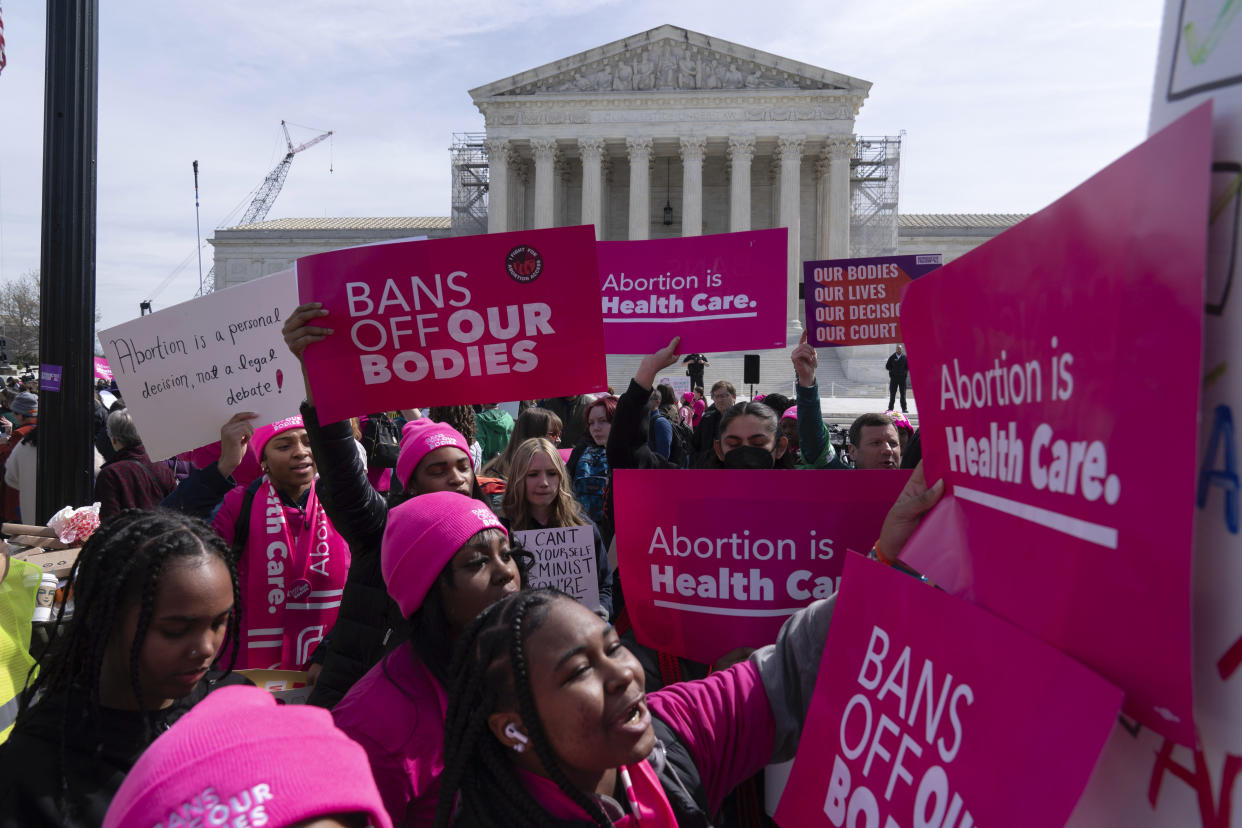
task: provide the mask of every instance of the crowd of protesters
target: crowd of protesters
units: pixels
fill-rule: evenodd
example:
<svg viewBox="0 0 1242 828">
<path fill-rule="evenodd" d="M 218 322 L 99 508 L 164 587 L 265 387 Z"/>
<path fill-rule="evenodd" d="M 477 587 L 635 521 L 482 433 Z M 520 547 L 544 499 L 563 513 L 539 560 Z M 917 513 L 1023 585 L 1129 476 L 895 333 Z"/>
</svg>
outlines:
<svg viewBox="0 0 1242 828">
<path fill-rule="evenodd" d="M 179 458 L 152 460 L 116 387 L 99 386 L 95 401 L 99 528 L 83 546 L 69 580 L 74 614 L 61 612 L 17 703 L 12 735 L 0 747 L 0 826 L 193 825 L 758 825 L 766 819 L 754 806 L 757 775 L 767 764 L 792 757 L 808 707 L 834 599 L 818 600 L 790 618 L 773 644 L 702 664 L 635 641 L 611 548 L 617 522 L 612 493 L 613 471 L 625 468 L 834 470 L 915 468 L 918 436 L 904 414 L 874 412 L 856 418 L 841 449 L 821 414 L 815 350 L 804 341 L 791 351 L 793 397 L 775 392 L 743 402 L 724 378 L 704 390 L 705 355 L 680 355 L 677 339 L 644 359 L 623 392 L 526 401 L 515 418 L 495 402 L 371 414 L 354 420 L 321 423 L 309 388 L 298 416 L 257 427 L 247 412 L 221 423 L 219 443 Z M 588 528 L 595 554 L 599 607 L 586 607 L 560 591 L 530 588 L 531 557 L 514 532 L 569 527 Z M 0 391 L 0 463 L 5 521 L 32 522 L 39 403 L 34 387 Z M 876 541 L 881 559 L 893 560 L 942 487 L 927 488 L 917 468 Z M 280 706 L 236 671 L 248 668 L 296 670 L 313 685 L 307 707 Z M 299 306 L 284 326 L 285 343 L 299 361 L 309 348 L 332 347 L 320 305 Z M 681 360 L 696 381 L 680 398 L 655 377 Z"/>
</svg>

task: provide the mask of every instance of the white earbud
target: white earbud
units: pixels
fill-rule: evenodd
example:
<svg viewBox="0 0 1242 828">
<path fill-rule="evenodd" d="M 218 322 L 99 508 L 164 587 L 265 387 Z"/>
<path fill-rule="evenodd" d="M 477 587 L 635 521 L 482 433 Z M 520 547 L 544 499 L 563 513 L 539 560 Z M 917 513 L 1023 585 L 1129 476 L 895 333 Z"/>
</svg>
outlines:
<svg viewBox="0 0 1242 828">
<path fill-rule="evenodd" d="M 519 731 L 514 723 L 510 722 L 503 731 L 505 736 L 517 743 L 513 745 L 513 749 L 517 752 L 521 753 L 525 750 L 529 741 L 529 737 Z"/>
</svg>

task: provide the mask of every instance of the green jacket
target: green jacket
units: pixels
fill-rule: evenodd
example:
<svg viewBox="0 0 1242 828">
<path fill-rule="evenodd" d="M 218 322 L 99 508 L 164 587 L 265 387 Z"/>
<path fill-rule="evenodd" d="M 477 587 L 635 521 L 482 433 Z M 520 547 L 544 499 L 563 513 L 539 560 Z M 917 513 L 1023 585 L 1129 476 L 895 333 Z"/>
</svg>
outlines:
<svg viewBox="0 0 1242 828">
<path fill-rule="evenodd" d="M 504 450 L 508 443 L 514 428 L 514 420 L 508 412 L 499 408 L 482 411 L 476 415 L 476 425 L 477 437 L 482 449 L 482 463 L 486 463 Z"/>
</svg>

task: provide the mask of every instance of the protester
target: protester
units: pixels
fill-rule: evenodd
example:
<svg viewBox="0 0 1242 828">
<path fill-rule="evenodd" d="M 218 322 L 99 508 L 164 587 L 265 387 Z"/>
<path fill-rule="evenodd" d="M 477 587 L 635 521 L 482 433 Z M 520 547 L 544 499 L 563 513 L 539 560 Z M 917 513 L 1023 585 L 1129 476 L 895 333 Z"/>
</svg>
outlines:
<svg viewBox="0 0 1242 828">
<path fill-rule="evenodd" d="M 846 468 L 831 442 L 828 427 L 823 421 L 816 372 L 818 365 L 818 352 L 808 341 L 808 333 L 804 331 L 799 343 L 790 353 L 796 376 L 795 391 L 797 403 L 796 416 L 798 440 L 802 468 L 819 469 L 835 469 Z"/>
<path fill-rule="evenodd" d="M 358 436 L 365 453 L 368 480 L 378 491 L 386 492 L 390 489 L 392 470 L 396 464 L 399 451 L 401 428 L 386 412 L 375 412 L 368 415 L 359 422 L 361 432 Z"/>
<path fill-rule="evenodd" d="M 694 399 L 692 404 L 693 412 L 693 420 L 691 424 L 693 428 L 697 428 L 706 411 L 707 407 L 704 397 L 703 387 L 697 385 L 693 390 Z"/>
<path fill-rule="evenodd" d="M 732 384 L 726 380 L 721 380 L 712 385 L 711 392 L 713 407 L 704 414 L 694 431 L 693 444 L 692 448 L 696 454 L 702 454 L 711 450 L 718 433 L 720 417 L 736 403 L 736 390 Z"/>
<path fill-rule="evenodd" d="M 237 576 L 224 542 L 203 522 L 175 512 L 129 510 L 101 526 L 83 547 L 68 580 L 75 607 L 71 624 L 62 605 L 51 641 L 21 698 L 18 717 L 9 740 L 0 746 L 0 827 L 98 826 L 124 777 L 146 746 L 216 686 L 245 679 L 227 675 L 233 664 L 226 660 L 223 674 L 213 669 L 221 652 L 238 653 Z"/>
<path fill-rule="evenodd" d="M 899 390 L 901 409 L 903 413 L 907 412 L 906 393 L 906 384 L 909 370 L 907 358 L 902 345 L 897 343 L 895 351 L 886 362 L 885 368 L 889 375 L 889 397 L 887 409 L 893 410 L 896 396 Z"/>
<path fill-rule="evenodd" d="M 35 479 L 37 464 L 36 439 L 25 443 L 16 460 L 12 459 L 12 453 L 36 427 L 38 414 L 38 399 L 36 395 L 23 391 L 15 396 L 12 405 L 14 426 L 6 442 L 0 446 L 0 469 L 3 473 L 0 477 L 2 497 L 3 515 L 6 520 L 13 522 L 23 519 L 33 522 L 35 518 Z"/>
<path fill-rule="evenodd" d="M 555 444 L 560 445 L 563 428 L 562 419 L 554 412 L 541 407 L 530 407 L 520 412 L 510 439 L 504 451 L 484 467 L 483 474 L 507 480 L 512 457 L 517 447 L 526 440 L 535 437 L 543 437 Z M 584 425 L 576 431 L 580 434 L 585 434 L 585 407 L 582 411 Z"/>
<path fill-rule="evenodd" d="M 539 401 L 539 407 L 548 410 L 557 416 L 564 425 L 563 435 L 558 435 L 557 443 L 559 448 L 573 448 L 585 433 L 585 412 L 593 398 L 583 395 L 573 395 L 562 397 L 550 398 Z"/>
<path fill-rule="evenodd" d="M 133 767 L 108 810 L 103 828 L 139 826 L 217 825 L 283 828 L 312 825 L 322 828 L 390 828 L 391 824 L 374 783 L 365 752 L 334 725 L 328 712 L 311 707 L 279 705 L 269 692 L 253 687 L 226 687 L 214 693 L 182 718 L 177 727 L 158 737 Z"/>
<path fill-rule="evenodd" d="M 115 452 L 114 458 L 103 465 L 95 482 L 95 498 L 100 504 L 100 520 L 105 521 L 127 508 L 154 508 L 176 487 L 175 475 L 166 463 L 150 461 L 128 409 L 120 409 L 107 416 L 107 435 Z"/>
<path fill-rule="evenodd" d="M 890 410 L 883 413 L 890 417 L 898 432 L 901 451 L 904 457 L 910 440 L 914 434 L 914 428 L 907 415 L 903 412 Z"/>
<path fill-rule="evenodd" d="M 590 526 L 594 545 L 599 598 L 604 617 L 612 617 L 612 574 L 605 545 L 598 527 L 585 514 L 573 497 L 564 465 L 554 444 L 543 438 L 531 438 L 518 447 L 512 460 L 512 476 L 504 497 L 502 521 L 509 530 L 553 529 L 577 526 Z"/>
<path fill-rule="evenodd" d="M 598 526 L 606 544 L 611 542 L 613 534 L 613 524 L 605 512 L 612 513 L 606 502 L 610 490 L 611 476 L 607 458 L 607 442 L 618 400 L 615 396 L 607 395 L 595 400 L 587 410 L 587 433 L 571 453 L 567 467 L 574 496 L 589 518 Z"/>
<path fill-rule="evenodd" d="M 648 447 L 656 454 L 666 460 L 671 460 L 678 465 L 682 465 L 671 457 L 673 437 L 672 423 L 668 416 L 668 407 L 673 396 L 671 388 L 667 385 L 657 385 L 651 392 L 649 400 L 648 427 Z"/>
<path fill-rule="evenodd" d="M 319 496 L 316 464 L 302 417 L 291 417 L 255 430 L 251 422 L 256 415 L 245 411 L 232 417 L 222 428 L 220 459 L 190 476 L 166 502 L 181 502 L 189 513 L 203 515 L 214 510 L 213 527 L 230 546 L 240 572 L 244 645 L 237 658 L 239 667 L 308 670 L 314 650 L 336 621 L 351 560 L 351 549 L 335 527 Z M 247 454 L 258 461 L 263 475 L 247 485 L 238 485 L 232 474 Z M 360 453 L 350 430 L 351 452 L 361 466 Z"/>
<path fill-rule="evenodd" d="M 320 425 L 309 387 L 306 383 L 307 398 L 301 409 L 311 443 L 312 452 L 323 473 L 319 482 L 330 518 L 351 547 L 352 559 L 337 621 L 324 649 L 323 664 L 310 698 L 310 703 L 331 708 L 341 700 L 351 687 L 389 651 L 409 635 L 404 618 L 385 588 L 381 564 L 381 546 L 390 509 L 410 499 L 436 492 L 453 491 L 483 501 L 465 439 L 449 426 L 426 419 L 410 421 L 403 429 L 394 483 L 387 499 L 368 484 L 347 421 Z M 294 310 L 282 329 L 289 351 L 301 362 L 306 348 L 327 339 L 332 329 L 317 324 L 326 313 L 320 303 L 305 303 Z"/>
<path fill-rule="evenodd" d="M 512 417 L 506 410 L 499 408 L 496 403 L 482 405 L 482 411 L 476 414 L 476 422 L 478 437 L 482 450 L 482 463 L 486 464 L 506 448 L 515 425 Z"/>
<path fill-rule="evenodd" d="M 444 769 L 443 743 L 457 735 L 445 731 L 444 718 L 448 705 L 445 688 L 454 643 L 483 608 L 523 586 L 530 559 L 523 551 L 510 549 L 509 536 L 498 519 L 476 501 L 456 492 L 438 492 L 420 496 L 394 507 L 389 514 L 381 552 L 384 582 L 409 624 L 410 637 L 365 674 L 332 711 L 337 725 L 365 749 L 386 810 L 396 825 L 427 825 L 435 815 L 439 793 L 439 778 Z"/>
<path fill-rule="evenodd" d="M 473 470 L 477 473 L 482 469 L 482 448 L 476 437 L 476 416 L 471 406 L 436 406 L 428 409 L 428 417 L 434 421 L 448 424 L 458 433 L 462 435 L 469 447 L 472 460 Z"/>
<path fill-rule="evenodd" d="M 678 408 L 679 419 L 682 425 L 693 428 L 694 408 L 693 410 L 694 396 L 692 392 L 686 392 L 682 394 Z"/>
<path fill-rule="evenodd" d="M 899 436 L 891 418 L 881 413 L 865 413 L 854 420 L 849 429 L 849 453 L 856 469 L 894 469 L 901 467 L 901 450 Z"/>
</svg>

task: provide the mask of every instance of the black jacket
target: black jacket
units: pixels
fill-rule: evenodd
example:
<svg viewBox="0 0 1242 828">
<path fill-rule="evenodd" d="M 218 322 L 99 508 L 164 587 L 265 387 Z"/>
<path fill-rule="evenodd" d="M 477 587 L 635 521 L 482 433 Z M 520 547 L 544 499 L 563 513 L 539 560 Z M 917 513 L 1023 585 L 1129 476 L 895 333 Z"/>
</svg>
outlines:
<svg viewBox="0 0 1242 828">
<path fill-rule="evenodd" d="M 886 369 L 890 376 L 890 379 L 897 381 L 904 381 L 908 375 L 908 361 L 905 355 L 894 352 L 886 362 Z"/>
<path fill-rule="evenodd" d="M 649 413 L 647 407 L 652 389 L 645 389 L 631 378 L 629 386 L 619 400 L 614 416 L 607 445 L 607 457 L 610 470 L 630 468 L 681 468 L 654 452 L 648 446 Z"/>
<path fill-rule="evenodd" d="M 19 717 L 8 740 L 0 745 L 0 828 L 28 828 L 102 825 L 109 804 L 129 771 L 150 743 L 215 688 L 227 684 L 249 684 L 248 679 L 233 673 L 223 679 L 215 672 L 199 683 L 190 695 L 151 715 L 151 728 L 145 728 L 141 712 L 101 708 L 99 718 L 91 717 L 86 698 L 79 694 L 62 694 L 42 699 Z"/>
<path fill-rule="evenodd" d="M 351 563 L 336 622 L 327 640 L 323 667 L 309 700 L 310 704 L 332 708 L 383 655 L 408 637 L 407 626 L 384 584 L 380 561 L 382 541 L 389 507 L 383 495 L 370 484 L 348 420 L 320 426 L 315 408 L 304 403 L 301 411 L 319 473 L 316 491 L 332 524 L 351 548 Z"/>
</svg>

